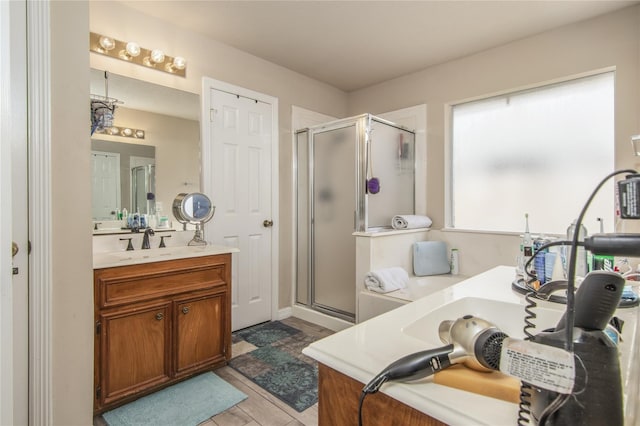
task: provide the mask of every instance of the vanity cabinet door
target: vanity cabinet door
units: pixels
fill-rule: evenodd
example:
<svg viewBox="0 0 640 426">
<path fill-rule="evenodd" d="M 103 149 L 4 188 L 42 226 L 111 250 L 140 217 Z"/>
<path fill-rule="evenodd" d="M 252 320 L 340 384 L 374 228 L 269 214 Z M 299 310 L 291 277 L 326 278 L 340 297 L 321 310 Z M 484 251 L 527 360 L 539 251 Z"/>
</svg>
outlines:
<svg viewBox="0 0 640 426">
<path fill-rule="evenodd" d="M 175 370 L 178 377 L 189 373 L 205 365 L 211 365 L 217 363 L 224 363 L 226 359 L 225 355 L 227 344 L 226 340 L 230 334 L 225 332 L 230 327 L 225 312 L 225 307 L 227 303 L 227 296 L 225 291 L 219 293 L 175 302 Z"/>
<path fill-rule="evenodd" d="M 170 360 L 171 322 L 171 303 L 166 303 L 143 306 L 134 306 L 105 312 L 98 317 L 101 324 L 101 350 L 99 355 L 101 359 L 101 380 L 96 394 L 101 406 L 163 383 L 170 380 L 171 370 Z"/>
</svg>

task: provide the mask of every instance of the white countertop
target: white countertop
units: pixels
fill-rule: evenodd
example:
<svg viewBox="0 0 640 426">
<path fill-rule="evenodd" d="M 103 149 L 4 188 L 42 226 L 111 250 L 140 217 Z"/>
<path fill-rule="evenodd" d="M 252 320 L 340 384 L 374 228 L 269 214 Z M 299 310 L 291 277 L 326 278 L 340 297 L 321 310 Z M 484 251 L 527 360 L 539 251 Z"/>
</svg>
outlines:
<svg viewBox="0 0 640 426">
<path fill-rule="evenodd" d="M 93 230 L 93 235 L 123 235 L 121 234 L 129 235 L 133 233 L 130 228 L 119 227 L 121 228 L 101 228 Z M 156 228 L 158 227 L 152 229 L 157 233 L 170 232 L 174 232 L 177 231 L 173 228 Z M 141 231 L 144 232 L 144 229 Z"/>
<path fill-rule="evenodd" d="M 454 320 L 466 313 L 480 317 L 493 323 L 512 337 L 523 338 L 525 298 L 510 288 L 515 276 L 514 267 L 500 266 L 481 274 L 313 343 L 304 349 L 303 353 L 332 368 L 363 383 L 368 383 L 375 375 L 392 362 L 411 353 L 445 345 L 434 337 L 423 337 L 430 334 L 437 335 L 437 329 L 442 319 Z M 518 405 L 433 383 L 431 377 L 410 383 L 388 382 L 379 391 L 449 425 L 515 425 L 517 419 Z M 636 319 L 638 308 L 619 309 L 616 314 L 626 321 L 621 346 L 622 357 L 623 385 L 627 390 L 630 379 L 629 372 L 631 345 L 636 345 Z M 554 325 L 566 306 L 537 300 L 539 317 L 535 332 Z M 472 303 L 467 304 L 458 302 L 458 309 L 466 309 L 470 312 L 437 311 L 442 306 L 465 298 Z M 500 302 L 511 304 L 508 315 L 502 310 Z M 474 299 L 485 299 L 487 307 L 480 309 L 481 303 L 473 304 Z M 430 313 L 429 321 L 425 323 L 425 316 Z"/>
<path fill-rule="evenodd" d="M 93 268 L 97 269 L 124 266 L 143 263 L 147 263 L 170 260 L 230 253 L 239 252 L 238 248 L 209 244 L 204 246 L 174 246 L 163 248 L 159 248 L 140 250 L 108 252 L 94 252 L 93 259 Z"/>
</svg>

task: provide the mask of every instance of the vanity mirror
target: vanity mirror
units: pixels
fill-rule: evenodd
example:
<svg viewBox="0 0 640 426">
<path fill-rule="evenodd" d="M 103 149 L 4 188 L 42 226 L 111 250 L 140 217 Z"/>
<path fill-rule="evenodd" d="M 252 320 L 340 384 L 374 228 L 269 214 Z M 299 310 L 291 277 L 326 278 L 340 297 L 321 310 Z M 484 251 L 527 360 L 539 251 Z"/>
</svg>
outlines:
<svg viewBox="0 0 640 426">
<path fill-rule="evenodd" d="M 92 214 L 94 220 L 116 220 L 116 212 L 125 209 L 130 212 L 138 212 L 142 214 L 155 214 L 155 146 L 107 141 L 98 139 L 91 139 L 92 168 Z"/>
<path fill-rule="evenodd" d="M 195 234 L 193 238 L 188 244 L 189 246 L 196 245 L 206 245 L 207 243 L 203 238 L 202 229 L 203 225 L 213 217 L 215 210 L 215 206 L 213 206 L 211 201 L 205 194 L 199 193 L 180 193 L 174 200 L 172 207 L 173 213 L 177 221 L 183 224 L 186 231 L 186 224 L 192 224 L 196 226 Z"/>
<path fill-rule="evenodd" d="M 91 138 L 92 160 L 96 152 L 103 157 L 98 161 L 92 161 L 93 202 L 92 206 L 94 230 L 106 231 L 100 223 L 114 218 L 113 212 L 125 209 L 130 213 L 155 214 L 166 216 L 173 223 L 171 205 L 176 193 L 200 191 L 200 132 L 199 117 L 200 103 L 198 94 L 191 93 L 114 74 L 108 73 L 108 96 L 120 101 L 114 112 L 113 125 L 144 130 L 144 140 L 95 132 Z M 103 70 L 91 69 L 91 94 L 105 95 L 105 74 Z M 115 168 L 121 172 L 111 172 L 111 177 L 105 177 L 105 171 L 99 163 L 108 163 L 105 154 L 120 158 L 120 165 Z M 104 195 L 106 187 L 110 187 L 108 196 Z"/>
</svg>

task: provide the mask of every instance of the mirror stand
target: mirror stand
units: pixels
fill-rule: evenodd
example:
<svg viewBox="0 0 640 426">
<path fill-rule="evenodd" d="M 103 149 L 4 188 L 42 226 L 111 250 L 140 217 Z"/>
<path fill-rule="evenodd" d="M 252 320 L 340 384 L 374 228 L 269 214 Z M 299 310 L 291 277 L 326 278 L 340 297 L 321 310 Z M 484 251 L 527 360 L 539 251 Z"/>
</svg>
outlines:
<svg viewBox="0 0 640 426">
<path fill-rule="evenodd" d="M 188 244 L 188 246 L 199 246 L 208 244 L 203 237 L 203 225 L 213 217 L 216 207 L 212 205 L 211 201 L 205 194 L 199 193 L 180 193 L 174 200 L 172 208 L 176 220 L 183 224 L 186 231 L 186 223 L 194 224 L 196 228 L 193 239 Z"/>
<path fill-rule="evenodd" d="M 190 242 L 186 245 L 190 246 L 198 246 L 207 245 L 207 243 L 203 238 L 202 225 L 203 224 L 199 223 L 195 225 L 196 227 L 195 231 L 194 236 Z"/>
</svg>

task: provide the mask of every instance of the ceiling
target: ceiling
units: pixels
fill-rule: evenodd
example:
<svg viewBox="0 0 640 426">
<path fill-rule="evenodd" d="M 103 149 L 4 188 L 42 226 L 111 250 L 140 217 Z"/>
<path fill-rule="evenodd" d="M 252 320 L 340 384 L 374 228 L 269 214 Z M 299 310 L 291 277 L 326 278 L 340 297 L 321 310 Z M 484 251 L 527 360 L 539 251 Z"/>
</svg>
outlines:
<svg viewBox="0 0 640 426">
<path fill-rule="evenodd" d="M 120 0 L 127 6 L 191 31 L 197 32 L 226 44 L 348 92 L 356 90 L 457 58 L 465 56 L 558 27 L 639 3 L 635 1 L 581 1 L 510 0 L 496 1 L 319 1 L 134 1 Z"/>
</svg>

